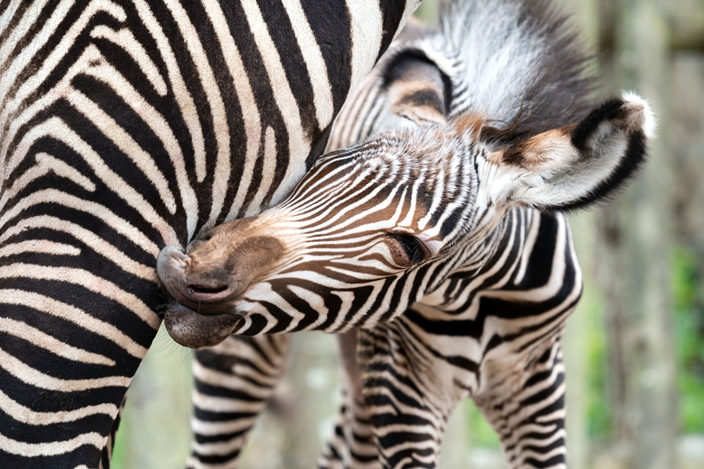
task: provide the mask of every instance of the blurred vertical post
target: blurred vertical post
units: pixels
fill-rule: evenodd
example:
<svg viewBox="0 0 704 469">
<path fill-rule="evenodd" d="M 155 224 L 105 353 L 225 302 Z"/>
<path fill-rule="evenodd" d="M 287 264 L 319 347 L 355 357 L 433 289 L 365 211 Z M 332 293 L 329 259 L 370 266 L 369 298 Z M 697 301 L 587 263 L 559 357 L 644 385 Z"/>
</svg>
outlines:
<svg viewBox="0 0 704 469">
<path fill-rule="evenodd" d="M 611 365 L 615 371 L 612 375 L 616 437 L 627 449 L 628 466 L 635 469 L 677 468 L 676 443 L 678 424 L 676 397 L 675 356 L 672 335 L 672 311 L 669 274 L 669 259 L 671 242 L 670 191 L 672 176 L 667 134 L 668 114 L 666 92 L 669 88 L 670 47 L 666 13 L 663 2 L 656 0 L 617 0 L 617 9 L 614 51 L 616 79 L 621 88 L 634 90 L 646 98 L 659 116 L 660 123 L 659 136 L 653 143 L 648 163 L 631 187 L 608 211 L 605 241 L 608 252 L 607 256 L 612 272 L 603 284 L 611 303 L 606 310 L 608 327 Z"/>
<path fill-rule="evenodd" d="M 584 277 L 585 290 L 578 308 L 568 320 L 563 343 L 563 350 L 566 369 L 566 405 L 567 415 L 566 419 L 568 462 L 570 469 L 587 469 L 589 465 L 590 444 L 589 439 L 588 424 L 589 380 L 591 371 L 588 364 L 589 332 L 594 323 L 590 316 L 593 312 L 597 295 L 593 272 L 594 242 L 597 235 L 594 220 L 596 215 L 592 212 L 581 212 L 570 217 L 574 238 Z M 595 53 L 598 49 L 598 20 L 599 12 L 597 0 L 561 0 L 567 11 L 573 15 L 575 24 L 582 32 L 582 39 L 588 48 Z M 593 60 L 588 71 L 594 73 L 599 64 Z"/>
</svg>

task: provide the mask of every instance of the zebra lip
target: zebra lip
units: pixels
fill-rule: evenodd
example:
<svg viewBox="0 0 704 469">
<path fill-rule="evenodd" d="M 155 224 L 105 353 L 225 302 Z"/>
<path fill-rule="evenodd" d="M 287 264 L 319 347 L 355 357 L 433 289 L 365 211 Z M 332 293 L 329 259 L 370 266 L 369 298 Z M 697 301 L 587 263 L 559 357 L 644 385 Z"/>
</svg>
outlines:
<svg viewBox="0 0 704 469">
<path fill-rule="evenodd" d="M 188 284 L 185 289 L 184 296 L 189 300 L 210 303 L 220 302 L 229 298 L 233 294 L 234 290 L 230 285 L 220 285 L 212 287 L 194 284 Z"/>
<path fill-rule="evenodd" d="M 232 331 L 238 322 L 242 319 L 243 315 L 227 313 L 208 315 L 202 315 L 176 302 L 172 302 L 168 307 L 164 317 L 164 323 L 167 331 L 174 341 L 185 347 L 198 348 L 216 345 L 226 338 Z"/>
</svg>

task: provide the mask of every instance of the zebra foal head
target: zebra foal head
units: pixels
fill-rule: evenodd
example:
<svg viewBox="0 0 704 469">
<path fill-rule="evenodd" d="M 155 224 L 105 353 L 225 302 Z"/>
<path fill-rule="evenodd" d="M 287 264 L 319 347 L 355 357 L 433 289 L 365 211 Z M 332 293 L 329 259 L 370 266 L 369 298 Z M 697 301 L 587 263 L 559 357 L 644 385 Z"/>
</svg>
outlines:
<svg viewBox="0 0 704 469">
<path fill-rule="evenodd" d="M 232 221 L 212 229 L 190 245 L 185 253 L 168 248 L 160 257 L 159 272 L 167 289 L 180 304 L 166 318 L 172 332 L 187 325 L 212 342 L 233 331 L 247 334 L 308 329 L 337 331 L 390 319 L 406 310 L 409 305 L 431 292 L 457 268 L 482 261 L 486 239 L 511 208 L 520 206 L 549 211 L 568 210 L 590 205 L 617 188 L 640 165 L 653 130 L 653 117 L 646 103 L 634 94 L 625 94 L 600 106 L 579 122 L 548 131 L 509 145 L 496 144 L 481 115 L 461 115 L 442 125 L 429 125 L 387 132 L 363 144 L 322 156 L 286 201 L 253 218 Z"/>
<path fill-rule="evenodd" d="M 351 139 L 344 129 L 333 130 L 331 140 L 345 146 L 371 135 L 365 142 L 329 153 L 320 158 L 286 200 L 253 218 L 236 220 L 214 228 L 189 245 L 186 252 L 169 246 L 160 253 L 157 271 L 173 300 L 164 319 L 174 340 L 191 347 L 216 344 L 231 332 L 247 335 L 313 329 L 336 332 L 393 319 L 456 273 L 478 270 L 497 249 L 500 227 L 513 207 L 530 207 L 545 211 L 571 210 L 591 205 L 617 189 L 641 165 L 655 122 L 646 102 L 630 92 L 587 111 L 588 81 L 581 79 L 585 57 L 561 15 L 546 2 L 483 1 L 450 3 L 451 11 L 443 16 L 443 31 L 401 46 L 381 61 L 348 110 L 355 128 L 365 128 Z"/>
</svg>

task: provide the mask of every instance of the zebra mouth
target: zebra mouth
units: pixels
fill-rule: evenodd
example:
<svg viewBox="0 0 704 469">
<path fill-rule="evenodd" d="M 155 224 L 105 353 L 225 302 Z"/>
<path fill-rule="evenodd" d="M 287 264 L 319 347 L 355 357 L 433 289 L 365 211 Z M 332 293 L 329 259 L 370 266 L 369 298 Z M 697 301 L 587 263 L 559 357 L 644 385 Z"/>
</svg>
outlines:
<svg viewBox="0 0 704 469">
<path fill-rule="evenodd" d="M 228 313 L 209 315 L 200 314 L 173 300 L 169 305 L 164 316 L 164 323 L 167 331 L 174 341 L 185 347 L 198 348 L 213 346 L 223 341 L 233 330 L 237 324 L 244 316 L 243 314 L 234 314 Z"/>
<path fill-rule="evenodd" d="M 174 341 L 185 347 L 198 348 L 216 345 L 226 338 L 233 330 L 244 314 L 236 311 L 231 304 L 237 295 L 238 289 L 225 279 L 218 280 L 212 276 L 203 278 L 199 281 L 190 281 L 185 269 L 188 258 L 179 248 L 167 247 L 162 250 L 157 261 L 157 271 L 164 287 L 169 292 L 170 300 L 164 315 L 164 323 L 167 331 Z"/>
<path fill-rule="evenodd" d="M 165 288 L 174 299 L 186 307 L 200 315 L 216 315 L 229 313 L 229 301 L 237 296 L 238 291 L 237 284 L 226 277 L 210 275 L 200 276 L 187 272 L 189 257 L 176 247 L 166 247 L 161 251 L 157 260 L 157 272 Z"/>
<path fill-rule="evenodd" d="M 230 285 L 225 284 L 225 285 L 208 286 L 196 284 L 187 284 L 185 293 L 191 301 L 216 302 L 227 299 L 234 292 Z"/>
</svg>

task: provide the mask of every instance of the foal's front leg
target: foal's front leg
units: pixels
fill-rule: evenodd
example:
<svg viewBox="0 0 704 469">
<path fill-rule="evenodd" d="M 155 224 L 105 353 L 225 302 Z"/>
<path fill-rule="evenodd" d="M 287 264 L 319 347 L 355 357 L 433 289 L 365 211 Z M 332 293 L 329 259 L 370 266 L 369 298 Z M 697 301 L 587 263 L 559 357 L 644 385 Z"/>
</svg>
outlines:
<svg viewBox="0 0 704 469">
<path fill-rule="evenodd" d="M 471 396 L 501 439 L 511 469 L 566 469 L 564 371 L 559 341 L 562 329 L 560 324 L 538 342 L 525 341 L 525 347 L 514 348 L 501 346 L 481 352 L 478 342 L 467 336 L 435 336 L 425 333 L 413 320 L 413 315 L 407 314 L 390 323 L 359 332 L 359 359 L 363 373 L 363 394 L 382 465 L 386 468 L 435 468 L 438 462 L 440 445 L 447 420 L 458 401 Z M 476 350 L 479 359 L 473 361 L 471 350 Z"/>
<path fill-rule="evenodd" d="M 404 318 L 400 317 L 392 323 L 378 326 L 373 329 L 360 331 L 358 357 L 363 373 L 363 393 L 367 410 L 371 421 L 381 463 L 386 468 L 435 468 L 439 458 L 440 446 L 445 426 L 450 415 L 456 404 L 468 394 L 467 390 L 455 385 L 453 366 L 447 362 L 426 354 L 414 341 L 413 335 L 404 330 Z"/>
<path fill-rule="evenodd" d="M 559 337 L 548 342 L 522 360 L 518 360 L 508 366 L 505 361 L 487 359 L 481 368 L 486 374 L 486 379 L 479 393 L 474 396 L 475 403 L 499 435 L 507 458 L 512 469 L 566 469 L 565 400 L 565 390 L 564 369 Z"/>
</svg>

